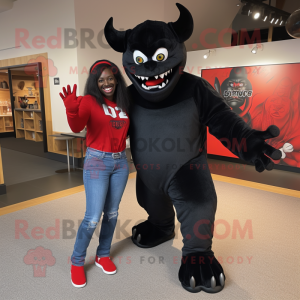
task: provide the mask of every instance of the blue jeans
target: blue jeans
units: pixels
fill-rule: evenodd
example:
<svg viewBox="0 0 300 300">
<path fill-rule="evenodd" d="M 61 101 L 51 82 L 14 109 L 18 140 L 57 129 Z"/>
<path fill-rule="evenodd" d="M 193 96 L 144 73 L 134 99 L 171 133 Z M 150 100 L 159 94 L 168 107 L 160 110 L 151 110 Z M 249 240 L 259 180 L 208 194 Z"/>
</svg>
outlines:
<svg viewBox="0 0 300 300">
<path fill-rule="evenodd" d="M 85 188 L 86 198 L 86 210 L 84 218 L 78 230 L 74 247 L 73 253 L 71 257 L 72 265 L 79 266 L 83 266 L 85 261 L 86 251 L 103 211 L 103 216 L 99 238 L 99 245 L 96 252 L 97 256 L 102 257 L 109 256 L 113 236 L 117 221 L 119 204 L 121 200 L 128 178 L 129 170 L 125 150 L 116 154 L 101 151 L 88 147 L 85 155 L 83 174 L 83 180 Z"/>
</svg>

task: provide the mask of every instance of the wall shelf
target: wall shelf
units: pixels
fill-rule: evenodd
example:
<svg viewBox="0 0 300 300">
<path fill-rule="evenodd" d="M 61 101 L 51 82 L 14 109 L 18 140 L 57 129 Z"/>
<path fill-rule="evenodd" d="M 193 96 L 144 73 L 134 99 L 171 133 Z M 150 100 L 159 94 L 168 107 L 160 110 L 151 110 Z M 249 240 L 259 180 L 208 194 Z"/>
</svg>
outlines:
<svg viewBox="0 0 300 300">
<path fill-rule="evenodd" d="M 12 132 L 14 131 L 13 124 L 12 114 L 9 111 L 7 114 L 8 109 L 8 105 L 1 105 L 0 108 L 0 132 Z"/>
<path fill-rule="evenodd" d="M 30 140 L 38 142 L 43 141 L 43 132 L 40 128 L 41 120 L 42 122 L 41 110 L 30 109 L 15 109 L 14 112 L 17 131 L 16 132 L 16 138 L 25 138 L 26 140 Z"/>
</svg>

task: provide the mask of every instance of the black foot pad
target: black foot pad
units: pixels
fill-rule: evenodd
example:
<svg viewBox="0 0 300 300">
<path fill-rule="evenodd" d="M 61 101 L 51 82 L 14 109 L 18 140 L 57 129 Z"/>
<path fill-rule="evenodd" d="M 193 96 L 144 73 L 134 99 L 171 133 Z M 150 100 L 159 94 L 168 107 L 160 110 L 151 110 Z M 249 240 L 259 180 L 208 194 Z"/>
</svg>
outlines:
<svg viewBox="0 0 300 300">
<path fill-rule="evenodd" d="M 175 233 L 174 230 L 171 234 L 167 234 L 159 229 L 159 228 L 155 226 L 147 220 L 146 221 L 137 225 L 132 228 L 132 239 L 133 243 L 139 247 L 144 248 L 149 248 L 154 247 L 171 239 L 175 237 Z"/>
<path fill-rule="evenodd" d="M 205 252 L 196 252 L 182 257 L 180 270 L 179 271 L 179 279 L 183 288 L 190 292 L 195 293 L 202 291 L 209 293 L 215 293 L 219 292 L 224 288 L 225 282 L 225 277 L 224 272 L 222 267 L 214 256 Z"/>
</svg>

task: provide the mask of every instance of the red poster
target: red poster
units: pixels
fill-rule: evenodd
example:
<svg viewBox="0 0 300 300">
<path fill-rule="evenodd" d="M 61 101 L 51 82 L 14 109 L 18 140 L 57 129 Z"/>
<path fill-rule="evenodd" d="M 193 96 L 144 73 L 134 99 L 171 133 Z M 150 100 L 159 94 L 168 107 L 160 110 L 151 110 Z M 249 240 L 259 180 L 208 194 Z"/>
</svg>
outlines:
<svg viewBox="0 0 300 300">
<path fill-rule="evenodd" d="M 300 63 L 291 64 L 227 68 L 202 70 L 202 77 L 208 81 L 222 96 L 234 112 L 241 116 L 246 123 L 252 128 L 259 130 L 266 130 L 269 125 L 276 125 L 280 130 L 280 135 L 276 138 L 266 141 L 271 145 L 282 152 L 282 157 L 279 164 L 291 166 L 300 168 Z M 208 153 L 221 156 L 236 157 L 213 136 L 208 133 Z"/>
</svg>

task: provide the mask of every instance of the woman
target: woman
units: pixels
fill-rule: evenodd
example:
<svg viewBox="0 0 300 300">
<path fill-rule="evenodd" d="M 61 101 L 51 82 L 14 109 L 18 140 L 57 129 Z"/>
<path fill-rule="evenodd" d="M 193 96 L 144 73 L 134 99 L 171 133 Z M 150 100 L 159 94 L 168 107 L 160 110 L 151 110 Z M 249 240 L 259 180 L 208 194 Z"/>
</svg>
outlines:
<svg viewBox="0 0 300 300">
<path fill-rule="evenodd" d="M 96 61 L 92 66 L 85 86 L 84 97 L 76 97 L 76 84 L 71 94 L 70 86 L 63 88 L 64 95 L 60 93 L 65 105 L 69 125 L 73 132 L 79 132 L 87 126 L 86 142 L 87 148 L 84 164 L 83 179 L 86 195 L 86 210 L 84 218 L 78 230 L 73 253 L 71 257 L 71 282 L 76 287 L 85 287 L 86 281 L 84 266 L 87 248 L 103 211 L 103 217 L 99 239 L 99 245 L 96 252 L 95 264 L 107 274 L 116 274 L 116 267 L 109 257 L 111 244 L 117 220 L 119 204 L 127 182 L 129 170 L 125 152 L 126 140 L 129 124 L 128 112 L 129 106 L 129 98 L 124 80 L 118 67 L 111 62 L 106 60 Z"/>
</svg>

